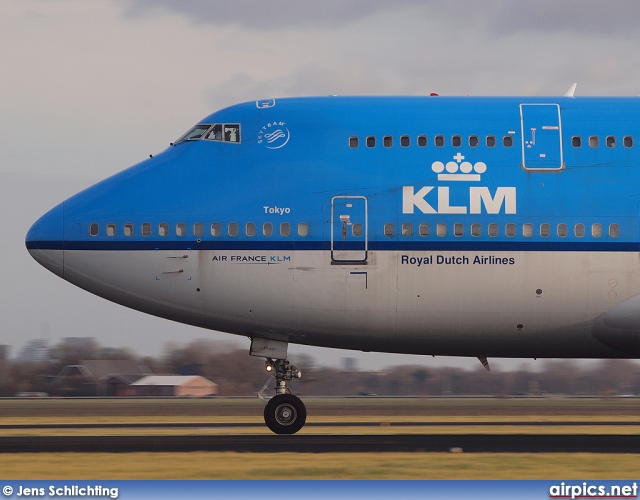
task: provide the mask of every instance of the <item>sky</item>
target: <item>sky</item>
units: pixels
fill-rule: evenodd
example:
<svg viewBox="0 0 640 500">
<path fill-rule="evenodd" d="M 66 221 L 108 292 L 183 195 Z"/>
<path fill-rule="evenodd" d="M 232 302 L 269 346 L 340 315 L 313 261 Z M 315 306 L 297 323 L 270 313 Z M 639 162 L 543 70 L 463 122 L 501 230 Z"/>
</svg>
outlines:
<svg viewBox="0 0 640 500">
<path fill-rule="evenodd" d="M 248 350 L 248 340 L 166 321 L 115 305 L 81 290 L 51 274 L 32 260 L 24 246 L 24 235 L 39 216 L 74 193 L 161 150 L 204 116 L 233 103 L 273 97 L 312 95 L 426 95 L 434 91 L 442 95 L 563 95 L 573 82 L 578 82 L 576 95 L 640 95 L 640 1 L 542 0 L 531 2 L 500 0 L 269 0 L 235 0 L 231 2 L 208 0 L 3 0 L 0 21 L 0 247 L 4 258 L 0 294 L 0 344 L 11 345 L 10 355 L 15 357 L 28 339 L 45 338 L 52 344 L 67 336 L 92 336 L 107 347 L 128 347 L 142 355 L 160 355 L 168 341 L 183 343 L 200 338 L 235 342 Z M 399 363 L 476 368 L 477 360 L 368 353 L 290 346 L 290 352 L 309 354 L 322 364 L 338 366 L 344 357 L 355 357 L 361 369 L 374 369 Z M 492 367 L 511 369 L 524 365 L 522 360 L 490 360 Z"/>
</svg>

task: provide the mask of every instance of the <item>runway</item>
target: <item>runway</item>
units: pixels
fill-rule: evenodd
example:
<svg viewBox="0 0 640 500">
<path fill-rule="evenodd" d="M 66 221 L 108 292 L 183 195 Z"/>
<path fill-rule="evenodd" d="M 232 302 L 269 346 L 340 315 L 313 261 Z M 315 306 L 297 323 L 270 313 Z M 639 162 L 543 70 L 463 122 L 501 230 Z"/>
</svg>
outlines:
<svg viewBox="0 0 640 500">
<path fill-rule="evenodd" d="M 0 436 L 0 453 L 76 452 L 91 453 L 174 452 L 210 451 L 215 452 L 280 453 L 286 452 L 301 453 L 326 453 L 330 452 L 351 453 L 392 452 L 536 453 L 549 452 L 598 453 L 640 453 L 640 435 L 586 434 L 447 434 L 315 435 L 302 433 L 294 436 L 262 435 L 162 435 L 40 436 Z"/>
<path fill-rule="evenodd" d="M 610 426 L 616 427 L 623 426 L 640 426 L 640 421 L 503 421 L 482 421 L 476 422 L 460 421 L 456 422 L 436 421 L 398 421 L 354 422 L 307 422 L 304 428 L 338 427 L 342 428 L 349 427 L 466 427 L 470 426 L 479 427 L 506 427 L 514 426 L 519 427 L 523 426 L 532 427 L 576 427 L 587 426 L 591 427 Z M 55 429 L 124 429 L 128 428 L 137 429 L 188 429 L 192 428 L 203 429 L 242 428 L 263 428 L 264 424 L 260 423 L 232 422 L 208 423 L 193 423 L 174 422 L 170 423 L 98 423 L 30 424 L 0 424 L 0 430 L 32 430 Z"/>
</svg>

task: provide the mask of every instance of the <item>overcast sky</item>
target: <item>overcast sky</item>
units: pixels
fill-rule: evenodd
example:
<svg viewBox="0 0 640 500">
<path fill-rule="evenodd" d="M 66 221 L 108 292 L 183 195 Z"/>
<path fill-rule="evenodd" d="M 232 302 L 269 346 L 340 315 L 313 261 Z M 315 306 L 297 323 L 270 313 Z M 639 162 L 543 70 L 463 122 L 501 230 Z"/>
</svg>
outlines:
<svg viewBox="0 0 640 500">
<path fill-rule="evenodd" d="M 228 0 L 3 0 L 0 21 L 0 194 L 3 270 L 0 286 L 0 344 L 11 344 L 14 357 L 28 339 L 43 337 L 53 343 L 65 336 L 95 336 L 104 346 L 131 347 L 141 354 L 158 355 L 167 341 L 187 341 L 197 338 L 236 339 L 230 335 L 216 334 L 144 315 L 93 296 L 54 276 L 31 259 L 24 247 L 25 232 L 40 215 L 78 190 L 160 151 L 201 118 L 222 107 L 241 101 L 284 96 L 347 94 L 536 95 L 562 95 L 573 82 L 578 82 L 577 95 L 640 95 L 640 3 L 636 0 L 600 1 L 584 0 L 490 1 L 422 0 L 295 0 Z M 363 368 L 408 362 L 430 365 L 453 364 L 475 368 L 476 360 L 381 355 L 292 347 L 291 352 L 307 352 L 323 363 L 336 365 L 343 356 L 356 356 Z M 522 362 L 491 360 L 493 367 L 517 367 Z"/>
</svg>

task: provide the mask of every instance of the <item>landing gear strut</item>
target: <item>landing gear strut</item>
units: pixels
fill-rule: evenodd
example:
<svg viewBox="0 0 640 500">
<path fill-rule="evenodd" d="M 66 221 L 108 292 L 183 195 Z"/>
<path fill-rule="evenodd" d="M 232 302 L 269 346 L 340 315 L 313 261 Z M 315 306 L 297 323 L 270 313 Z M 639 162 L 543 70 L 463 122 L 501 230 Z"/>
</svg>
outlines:
<svg viewBox="0 0 640 500">
<path fill-rule="evenodd" d="M 275 359 L 267 358 L 266 364 L 267 370 L 271 375 L 257 395 L 266 405 L 264 411 L 264 420 L 269 429 L 277 434 L 293 434 L 297 432 L 304 426 L 307 414 L 305 405 L 299 398 L 291 394 L 287 386 L 288 381 L 301 377 L 301 372 L 286 359 Z M 276 395 L 266 402 L 262 394 L 268 387 L 270 383 L 275 377 L 276 383 Z"/>
</svg>

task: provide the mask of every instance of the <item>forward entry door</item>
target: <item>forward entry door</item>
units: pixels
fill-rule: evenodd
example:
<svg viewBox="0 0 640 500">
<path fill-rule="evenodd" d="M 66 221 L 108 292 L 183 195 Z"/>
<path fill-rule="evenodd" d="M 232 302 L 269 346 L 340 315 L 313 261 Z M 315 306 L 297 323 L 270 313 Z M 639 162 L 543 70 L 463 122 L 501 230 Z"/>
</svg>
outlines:
<svg viewBox="0 0 640 500">
<path fill-rule="evenodd" d="M 331 258 L 334 263 L 366 263 L 368 250 L 368 212 L 367 198 L 363 196 L 334 196 L 331 200 Z"/>
</svg>

